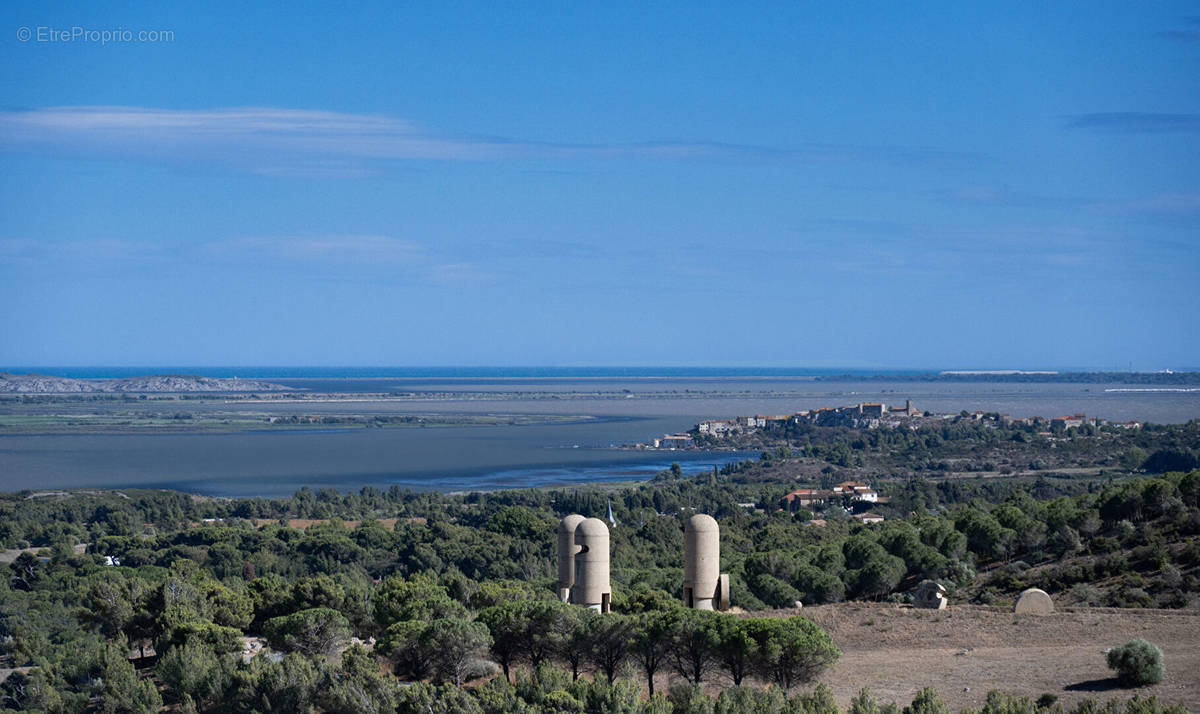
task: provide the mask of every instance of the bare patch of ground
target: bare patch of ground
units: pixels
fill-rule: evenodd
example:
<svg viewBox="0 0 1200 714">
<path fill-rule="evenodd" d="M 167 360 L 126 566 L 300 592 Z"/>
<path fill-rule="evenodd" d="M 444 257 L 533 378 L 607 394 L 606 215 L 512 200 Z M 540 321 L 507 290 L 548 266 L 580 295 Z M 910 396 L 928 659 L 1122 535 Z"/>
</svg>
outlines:
<svg viewBox="0 0 1200 714">
<path fill-rule="evenodd" d="M 14 668 L 6 667 L 0 667 L 0 684 L 9 678 L 8 677 L 17 672 L 26 673 L 34 667 L 28 666 Z"/>
<path fill-rule="evenodd" d="M 1087 698 L 1105 699 L 1156 695 L 1161 702 L 1184 705 L 1189 711 L 1200 711 L 1200 611 L 1096 608 L 1079 608 L 1047 615 L 1017 615 L 1003 608 L 961 605 L 941 611 L 903 608 L 891 604 L 845 603 L 803 609 L 798 611 L 827 630 L 844 653 L 838 663 L 820 678 L 832 688 L 842 707 L 865 686 L 880 699 L 906 705 L 924 687 L 935 687 L 953 710 L 982 706 L 988 690 L 997 689 L 1034 698 L 1043 693 L 1055 694 L 1068 708 Z M 1159 684 L 1135 689 L 1120 687 L 1105 664 L 1104 650 L 1141 636 L 1163 649 L 1167 678 Z"/>
<path fill-rule="evenodd" d="M 30 553 L 36 555 L 43 551 L 49 553 L 51 549 L 44 547 L 29 547 L 31 548 L 13 549 L 0 551 L 0 564 L 8 564 L 12 563 L 23 553 Z M 89 544 L 74 544 L 73 549 L 74 555 L 81 555 L 85 553 Z"/>
</svg>

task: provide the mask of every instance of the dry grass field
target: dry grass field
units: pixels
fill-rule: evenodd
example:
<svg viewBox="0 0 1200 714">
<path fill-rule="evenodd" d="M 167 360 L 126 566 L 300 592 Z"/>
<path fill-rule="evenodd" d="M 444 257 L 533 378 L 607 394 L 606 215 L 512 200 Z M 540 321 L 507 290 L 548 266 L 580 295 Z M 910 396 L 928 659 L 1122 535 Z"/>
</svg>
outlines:
<svg viewBox="0 0 1200 714">
<path fill-rule="evenodd" d="M 1128 698 L 1137 693 L 1200 712 L 1200 611 L 1082 608 L 1045 615 L 1015 615 L 1005 608 L 958 605 L 943 611 L 906 609 L 891 604 L 843 603 L 802 609 L 802 613 L 827 630 L 844 653 L 840 661 L 821 677 L 833 690 L 840 705 L 845 706 L 861 687 L 867 687 L 880 699 L 906 705 L 922 687 L 934 686 L 954 710 L 980 706 L 989 690 L 998 689 L 1035 698 L 1044 692 L 1056 695 L 1068 707 L 1084 699 Z M 1121 688 L 1105 664 L 1103 650 L 1141 636 L 1162 648 L 1167 672 L 1163 683 L 1138 689 Z"/>
</svg>

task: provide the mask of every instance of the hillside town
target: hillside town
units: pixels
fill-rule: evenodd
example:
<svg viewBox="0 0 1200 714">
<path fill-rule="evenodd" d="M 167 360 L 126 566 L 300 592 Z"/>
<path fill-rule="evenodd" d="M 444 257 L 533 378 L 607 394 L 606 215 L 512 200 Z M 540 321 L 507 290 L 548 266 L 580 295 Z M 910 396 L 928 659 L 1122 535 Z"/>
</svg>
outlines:
<svg viewBox="0 0 1200 714">
<path fill-rule="evenodd" d="M 871 428 L 909 426 L 914 428 L 918 425 L 911 420 L 925 418 L 925 414 L 913 406 L 911 400 L 907 400 L 903 406 L 890 407 L 882 403 L 864 403 L 842 407 L 826 407 L 794 413 L 789 415 L 738 417 L 733 420 L 707 420 L 697 425 L 697 433 L 718 435 L 733 432 L 764 428 L 771 424 L 787 422 L 806 423 L 816 426 L 843 426 L 853 428 Z"/>
<path fill-rule="evenodd" d="M 840 427 L 856 429 L 885 429 L 906 428 L 915 430 L 924 426 L 935 426 L 948 420 L 968 419 L 980 422 L 986 426 L 1022 426 L 1040 429 L 1048 433 L 1079 427 L 1086 424 L 1131 429 L 1141 428 L 1141 423 L 1136 421 L 1116 422 L 1079 413 L 1048 418 L 1039 416 L 1015 417 L 1002 413 L 981 411 L 937 414 L 916 408 L 909 399 L 903 405 L 891 406 L 877 401 L 839 407 L 824 407 L 796 412 L 792 414 L 741 416 L 731 419 L 713 419 L 701 421 L 691 431 L 664 435 L 653 440 L 651 444 L 639 446 L 669 450 L 698 448 L 697 437 L 722 437 L 738 435 L 788 423 L 803 424 L 822 427 Z"/>
</svg>

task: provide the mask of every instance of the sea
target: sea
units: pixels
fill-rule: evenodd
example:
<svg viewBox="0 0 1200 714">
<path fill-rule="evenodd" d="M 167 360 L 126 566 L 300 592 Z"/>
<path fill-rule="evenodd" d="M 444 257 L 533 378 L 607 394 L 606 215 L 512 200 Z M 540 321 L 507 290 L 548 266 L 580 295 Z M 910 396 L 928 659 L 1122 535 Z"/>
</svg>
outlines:
<svg viewBox="0 0 1200 714">
<path fill-rule="evenodd" d="M 0 434 L 0 491 L 76 488 L 159 488 L 213 496 L 288 497 L 301 487 L 354 491 L 366 486 L 450 492 L 643 481 L 676 462 L 689 474 L 758 455 L 730 452 L 638 450 L 628 446 L 687 429 L 704 419 L 753 414 L 785 414 L 805 409 L 870 402 L 905 403 L 933 412 L 994 411 L 1019 416 L 1054 416 L 1079 413 L 1120 421 L 1175 423 L 1200 418 L 1200 388 L 1076 382 L 904 381 L 905 376 L 930 370 L 642 367 L 548 368 L 494 367 L 423 368 L 177 367 L 8 368 L 4 370 L 81 378 L 110 378 L 164 373 L 268 380 L 307 392 L 336 394 L 352 401 L 291 401 L 254 403 L 253 410 L 266 414 L 547 415 L 554 420 L 516 425 L 284 430 L 258 429 L 226 433 Z M 242 403 L 226 405 L 208 400 L 187 403 L 187 410 L 252 408 Z"/>
</svg>

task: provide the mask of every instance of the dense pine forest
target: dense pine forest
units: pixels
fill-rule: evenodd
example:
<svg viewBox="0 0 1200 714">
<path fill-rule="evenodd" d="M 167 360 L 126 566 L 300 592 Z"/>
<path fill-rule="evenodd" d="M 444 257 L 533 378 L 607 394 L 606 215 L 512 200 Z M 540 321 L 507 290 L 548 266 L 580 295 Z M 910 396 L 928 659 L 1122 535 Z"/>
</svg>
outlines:
<svg viewBox="0 0 1200 714">
<path fill-rule="evenodd" d="M 1200 603 L 1200 422 L 1132 430 L 1090 426 L 1049 433 L 964 420 L 932 429 L 859 431 L 810 427 L 757 435 L 763 456 L 694 478 L 672 468 L 643 485 L 448 495 L 404 490 L 300 491 L 291 499 L 213 499 L 172 492 L 122 491 L 22 492 L 0 498 L 0 543 L 9 562 L 0 586 L 0 667 L 9 674 L 0 686 L 0 707 L 17 711 L 403 712 L 836 712 L 838 707 L 818 677 L 840 657 L 835 642 L 795 607 L 861 599 L 905 604 L 923 579 L 944 584 L 952 603 L 1009 604 L 1021 589 L 1040 586 L 1062 605 L 1195 609 Z M 555 525 L 567 512 L 604 517 L 610 504 L 617 524 L 611 529 L 613 614 L 601 616 L 554 598 Z M 684 519 L 696 512 L 713 514 L 721 525 L 721 570 L 731 575 L 734 615 L 684 610 L 680 603 Z M 807 509 L 782 509 L 781 497 L 799 486 L 825 487 L 847 477 L 868 479 L 881 496 L 879 503 L 833 502 Z M 1058 705 L 995 692 L 985 712 L 1032 712 Z M 1150 700 L 1084 705 L 1078 711 L 1167 711 Z M 858 714 L 899 710 L 863 691 L 849 709 Z M 925 691 L 904 712 L 946 711 L 936 692 Z M 866 525 L 852 516 L 868 507 L 886 520 Z"/>
</svg>

